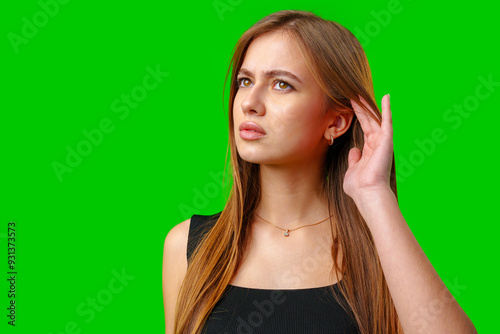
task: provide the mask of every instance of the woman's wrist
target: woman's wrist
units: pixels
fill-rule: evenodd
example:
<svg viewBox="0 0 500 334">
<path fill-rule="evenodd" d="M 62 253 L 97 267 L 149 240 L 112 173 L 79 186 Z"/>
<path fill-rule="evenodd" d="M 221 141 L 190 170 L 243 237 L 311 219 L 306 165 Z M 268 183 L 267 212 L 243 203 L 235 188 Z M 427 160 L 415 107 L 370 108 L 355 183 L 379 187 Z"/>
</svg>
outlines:
<svg viewBox="0 0 500 334">
<path fill-rule="evenodd" d="M 360 212 L 365 220 L 369 220 L 372 215 L 375 214 L 382 209 L 387 208 L 388 205 L 397 205 L 397 199 L 394 193 L 391 188 L 387 187 L 376 187 L 374 188 L 361 189 L 353 199 L 357 206 Z"/>
</svg>

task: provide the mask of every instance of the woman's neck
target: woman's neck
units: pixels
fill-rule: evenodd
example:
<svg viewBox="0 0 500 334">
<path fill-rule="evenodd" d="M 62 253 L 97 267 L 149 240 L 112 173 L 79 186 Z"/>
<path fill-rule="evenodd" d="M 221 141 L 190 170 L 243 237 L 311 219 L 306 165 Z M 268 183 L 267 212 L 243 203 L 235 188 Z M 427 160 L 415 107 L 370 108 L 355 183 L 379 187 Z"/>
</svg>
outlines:
<svg viewBox="0 0 500 334">
<path fill-rule="evenodd" d="M 291 229 L 310 224 L 313 224 L 329 217 L 327 201 L 320 192 L 322 182 L 326 182 L 321 174 L 321 168 L 314 168 L 310 165 L 298 166 L 296 165 L 292 168 L 285 168 L 281 166 L 269 165 L 260 165 L 261 200 L 256 210 L 257 214 L 264 219 L 276 225 Z"/>
</svg>

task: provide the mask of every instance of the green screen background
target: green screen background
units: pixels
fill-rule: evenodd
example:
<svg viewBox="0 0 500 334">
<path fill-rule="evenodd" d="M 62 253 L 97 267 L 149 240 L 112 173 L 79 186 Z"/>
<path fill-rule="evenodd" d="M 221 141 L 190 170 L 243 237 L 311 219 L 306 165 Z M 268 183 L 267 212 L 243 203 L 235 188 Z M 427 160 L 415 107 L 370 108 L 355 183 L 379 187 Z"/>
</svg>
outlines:
<svg viewBox="0 0 500 334">
<path fill-rule="evenodd" d="M 35 333 L 164 333 L 161 275 L 164 239 L 170 228 L 194 214 L 211 214 L 222 210 L 225 194 L 219 177 L 224 168 L 228 138 L 227 106 L 222 99 L 223 84 L 233 46 L 244 31 L 263 16 L 282 9 L 304 9 L 340 23 L 355 33 L 365 48 L 371 66 L 377 101 L 390 92 L 394 123 L 394 139 L 400 207 L 415 236 L 439 274 L 481 333 L 497 333 L 498 268 L 498 216 L 493 214 L 498 201 L 498 106 L 500 101 L 497 8 L 482 0 L 459 7 L 456 2 L 418 1 L 290 1 L 286 2 L 219 0 L 227 7 L 219 14 L 213 1 L 185 2 L 123 2 L 72 1 L 54 6 L 52 2 L 23 1 L 4 4 L 1 13 L 1 144 L 2 150 L 0 247 L 4 277 L 0 283 L 2 332 Z M 16 327 L 8 326 L 7 223 L 16 222 Z M 73 169 L 57 176 L 53 163 L 66 164 L 68 149 L 79 148 L 88 154 L 73 162 Z M 150 90 L 142 89 L 148 68 L 169 74 L 146 83 Z M 96 134 L 96 129 L 107 130 L 90 146 L 85 146 L 85 131 Z M 120 102 L 121 96 L 133 93 L 140 100 L 132 107 Z M 459 105 L 469 114 L 448 111 Z M 114 279 L 124 272 L 127 276 L 124 282 Z M 490 77 L 496 86 L 482 83 Z M 447 140 L 436 141 L 433 132 Z M 19 37 L 13 46 L 13 33 Z"/>
</svg>

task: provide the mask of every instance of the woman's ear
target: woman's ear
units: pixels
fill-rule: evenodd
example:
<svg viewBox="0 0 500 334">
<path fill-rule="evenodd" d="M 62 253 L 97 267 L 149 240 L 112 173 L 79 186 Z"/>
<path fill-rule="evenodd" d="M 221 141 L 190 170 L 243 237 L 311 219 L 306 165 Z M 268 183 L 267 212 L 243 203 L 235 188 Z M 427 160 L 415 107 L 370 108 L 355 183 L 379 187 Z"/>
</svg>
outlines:
<svg viewBox="0 0 500 334">
<path fill-rule="evenodd" d="M 354 114 L 353 112 L 347 109 L 341 110 L 334 110 L 330 111 L 331 115 L 327 124 L 328 125 L 325 131 L 324 136 L 329 142 L 331 139 L 332 135 L 334 139 L 345 133 L 349 128 L 352 122 Z"/>
</svg>

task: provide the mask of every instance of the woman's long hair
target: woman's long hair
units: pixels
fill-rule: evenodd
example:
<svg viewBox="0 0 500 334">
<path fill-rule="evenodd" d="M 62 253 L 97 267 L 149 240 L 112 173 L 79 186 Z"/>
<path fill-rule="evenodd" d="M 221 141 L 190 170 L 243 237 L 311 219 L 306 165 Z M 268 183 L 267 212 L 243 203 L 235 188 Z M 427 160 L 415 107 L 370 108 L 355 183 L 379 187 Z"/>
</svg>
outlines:
<svg viewBox="0 0 500 334">
<path fill-rule="evenodd" d="M 205 235 L 189 260 L 188 269 L 178 296 L 175 315 L 175 333 L 189 334 L 200 333 L 210 313 L 224 292 L 241 262 L 250 233 L 250 225 L 261 196 L 259 165 L 242 160 L 236 149 L 233 119 L 233 103 L 238 87 L 236 77 L 250 43 L 262 34 L 278 30 L 289 33 L 306 60 L 309 69 L 323 90 L 328 104 L 337 110 L 354 113 L 350 99 L 362 105 L 358 93 L 377 113 L 373 114 L 365 110 L 381 125 L 381 116 L 375 100 L 370 69 L 366 56 L 359 42 L 351 32 L 337 23 L 323 19 L 310 12 L 285 10 L 264 17 L 243 34 L 236 45 L 226 77 L 226 82 L 231 69 L 229 109 L 229 143 L 232 185 L 228 199 L 223 210 L 210 232 Z M 362 334 L 403 333 L 402 329 L 390 294 L 370 231 L 354 202 L 343 190 L 344 176 L 348 168 L 348 154 L 352 147 L 364 148 L 364 134 L 355 113 L 350 128 L 329 147 L 323 166 L 324 178 L 322 193 L 328 201 L 329 212 L 335 216 L 335 236 L 331 251 L 334 262 L 333 271 L 342 273 L 342 279 L 338 282 L 339 289 L 347 304 L 335 296 L 353 318 Z M 390 185 L 397 198 L 394 157 Z"/>
</svg>

